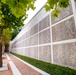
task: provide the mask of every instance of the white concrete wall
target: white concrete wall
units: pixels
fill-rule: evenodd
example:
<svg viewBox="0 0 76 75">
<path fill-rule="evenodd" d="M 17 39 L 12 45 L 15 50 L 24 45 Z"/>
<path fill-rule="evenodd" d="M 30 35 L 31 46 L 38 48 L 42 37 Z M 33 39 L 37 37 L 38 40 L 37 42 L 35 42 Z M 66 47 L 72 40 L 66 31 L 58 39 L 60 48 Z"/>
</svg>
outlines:
<svg viewBox="0 0 76 75">
<path fill-rule="evenodd" d="M 23 29 L 18 35 L 12 42 L 11 44 L 12 48 L 11 46 L 11 51 L 16 53 L 24 55 L 30 57 L 40 60 L 45 61 L 52 63 L 57 64 L 64 66 L 70 67 L 71 68 L 76 69 L 76 57 L 75 59 L 76 55 L 76 2 L 75 4 L 74 0 L 71 0 L 70 3 L 71 5 L 67 8 L 63 9 L 59 9 L 61 10 L 61 13 L 58 18 L 54 19 L 51 16 L 51 12 L 46 12 L 44 8 L 41 9 L 30 21 L 27 25 L 25 25 Z"/>
</svg>

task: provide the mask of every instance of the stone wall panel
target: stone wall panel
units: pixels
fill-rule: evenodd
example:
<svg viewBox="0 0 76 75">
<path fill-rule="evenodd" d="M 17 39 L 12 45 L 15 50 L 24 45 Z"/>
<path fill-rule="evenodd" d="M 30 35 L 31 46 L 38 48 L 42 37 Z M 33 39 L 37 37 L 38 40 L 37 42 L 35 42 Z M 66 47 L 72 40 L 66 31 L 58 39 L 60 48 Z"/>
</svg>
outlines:
<svg viewBox="0 0 76 75">
<path fill-rule="evenodd" d="M 53 42 L 65 40 L 69 39 L 73 39 L 76 38 L 76 32 L 74 19 L 73 17 L 71 18 L 70 19 L 60 23 L 52 28 L 53 40 Z"/>
<path fill-rule="evenodd" d="M 41 30 L 46 28 L 50 26 L 50 24 L 49 15 L 47 16 L 39 22 L 39 31 L 41 31 Z"/>
<path fill-rule="evenodd" d="M 53 53 L 54 60 L 54 63 L 57 64 L 64 66 L 67 66 L 71 68 L 76 69 L 76 41 L 75 43 L 71 43 L 63 44 L 54 45 L 53 47 L 54 53 L 53 51 L 54 55 Z"/>
<path fill-rule="evenodd" d="M 51 62 L 51 48 L 48 44 L 47 46 L 40 46 L 39 49 L 39 60 L 48 61 L 46 62 Z"/>
<path fill-rule="evenodd" d="M 51 43 L 50 42 L 50 29 L 48 29 L 44 31 L 40 33 L 39 34 L 39 44 Z"/>
</svg>

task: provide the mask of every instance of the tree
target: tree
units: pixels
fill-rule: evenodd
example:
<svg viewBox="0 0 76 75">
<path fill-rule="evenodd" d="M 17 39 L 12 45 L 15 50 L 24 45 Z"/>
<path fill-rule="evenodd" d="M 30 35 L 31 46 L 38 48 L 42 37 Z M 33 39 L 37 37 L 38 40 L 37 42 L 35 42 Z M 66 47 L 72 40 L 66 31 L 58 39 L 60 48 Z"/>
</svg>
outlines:
<svg viewBox="0 0 76 75">
<path fill-rule="evenodd" d="M 3 29 L 3 43 L 5 46 L 5 51 L 8 52 L 8 49 L 9 43 L 11 39 L 11 33 L 12 35 L 11 29 L 7 28 L 5 29 Z M 4 51 L 4 50 L 3 49 L 3 51 Z"/>
<path fill-rule="evenodd" d="M 2 39 L 3 32 L 2 34 L 3 30 L 3 29 L 8 28 L 10 28 L 12 30 L 13 29 L 17 29 L 18 27 L 23 25 L 24 18 L 25 20 L 27 16 L 26 14 L 26 10 L 27 10 L 31 9 L 29 8 L 34 9 L 34 4 L 35 0 L 0 0 L 0 67 L 2 67 L 2 49 L 3 37 Z"/>
<path fill-rule="evenodd" d="M 2 26 L 0 26 L 0 67 L 2 67 Z"/>
<path fill-rule="evenodd" d="M 10 30 L 14 29 L 18 29 L 16 28 L 23 25 L 23 18 L 22 20 L 23 16 L 22 16 L 18 18 L 12 14 L 10 10 L 8 5 L 3 3 L 1 3 L 1 9 L 0 10 L 1 12 L 0 17 L 1 15 L 0 20 L 0 67 L 2 67 L 2 46 L 3 40 L 1 40 L 5 38 L 2 38 L 3 33 L 2 33 L 4 29 L 9 28 L 10 28 Z"/>
</svg>

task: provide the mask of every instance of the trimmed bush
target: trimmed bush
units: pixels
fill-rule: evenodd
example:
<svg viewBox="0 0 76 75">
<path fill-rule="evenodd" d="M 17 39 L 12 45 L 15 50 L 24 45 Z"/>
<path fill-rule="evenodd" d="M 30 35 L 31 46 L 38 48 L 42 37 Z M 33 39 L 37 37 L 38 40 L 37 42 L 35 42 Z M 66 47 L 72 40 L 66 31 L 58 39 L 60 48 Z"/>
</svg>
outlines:
<svg viewBox="0 0 76 75">
<path fill-rule="evenodd" d="M 10 53 L 25 61 L 26 62 L 27 62 L 32 65 L 48 73 L 52 75 L 76 75 L 76 70 L 70 68 L 57 65 L 46 62 L 44 62 L 40 60 L 35 60 L 37 59 L 27 57 L 19 54 L 14 53 Z"/>
</svg>

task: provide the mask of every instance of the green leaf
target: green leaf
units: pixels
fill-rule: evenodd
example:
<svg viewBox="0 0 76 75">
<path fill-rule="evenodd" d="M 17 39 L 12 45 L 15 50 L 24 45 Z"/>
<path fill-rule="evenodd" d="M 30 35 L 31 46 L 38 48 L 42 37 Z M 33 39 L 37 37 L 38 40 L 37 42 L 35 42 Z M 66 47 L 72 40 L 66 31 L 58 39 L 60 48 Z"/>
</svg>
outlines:
<svg viewBox="0 0 76 75">
<path fill-rule="evenodd" d="M 59 16 L 60 12 L 60 10 L 55 8 L 52 12 L 52 17 L 55 18 Z"/>
<path fill-rule="evenodd" d="M 6 3 L 6 0 L 1 0 L 1 2 Z"/>
<path fill-rule="evenodd" d="M 50 9 L 50 6 L 49 5 L 45 5 L 46 12 L 47 11 L 51 10 Z"/>
<path fill-rule="evenodd" d="M 59 5 L 61 8 L 65 8 L 69 6 L 69 0 L 60 0 Z"/>
</svg>

